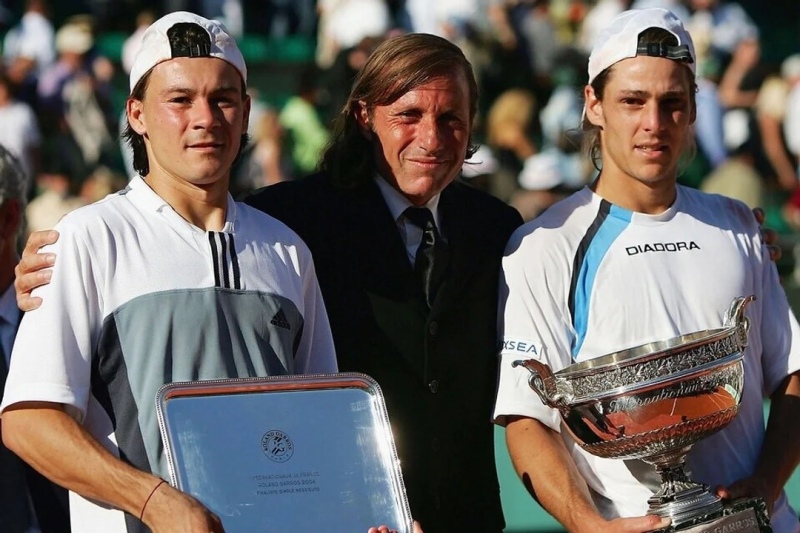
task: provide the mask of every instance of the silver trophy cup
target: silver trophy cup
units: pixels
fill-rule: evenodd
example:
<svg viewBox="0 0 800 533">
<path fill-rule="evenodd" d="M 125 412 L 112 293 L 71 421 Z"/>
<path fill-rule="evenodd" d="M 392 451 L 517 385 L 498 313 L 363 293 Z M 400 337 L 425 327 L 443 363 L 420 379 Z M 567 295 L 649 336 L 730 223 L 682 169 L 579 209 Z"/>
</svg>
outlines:
<svg viewBox="0 0 800 533">
<path fill-rule="evenodd" d="M 661 487 L 649 500 L 649 513 L 671 518 L 673 528 L 692 521 L 694 517 L 711 515 L 723 509 L 723 502 L 703 484 L 691 481 L 684 470 L 686 456 L 693 444 L 726 426 L 737 414 L 744 383 L 743 356 L 747 341 L 749 324 L 743 310 L 755 297 L 735 298 L 729 308 L 722 328 L 700 331 L 663 341 L 639 346 L 569 366 L 555 373 L 545 364 L 534 360 L 515 360 L 513 366 L 522 366 L 530 372 L 529 384 L 546 405 L 558 409 L 566 426 L 578 444 L 589 453 L 603 458 L 640 459 L 655 466 L 662 479 Z"/>
</svg>

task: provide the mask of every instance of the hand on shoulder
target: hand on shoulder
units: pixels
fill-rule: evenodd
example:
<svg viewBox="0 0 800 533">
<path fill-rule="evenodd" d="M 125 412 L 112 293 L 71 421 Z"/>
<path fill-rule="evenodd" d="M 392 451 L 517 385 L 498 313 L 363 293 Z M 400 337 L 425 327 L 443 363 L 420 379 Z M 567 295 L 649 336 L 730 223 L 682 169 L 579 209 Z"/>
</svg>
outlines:
<svg viewBox="0 0 800 533">
<path fill-rule="evenodd" d="M 14 284 L 18 308 L 23 311 L 30 311 L 39 307 L 42 302 L 41 298 L 31 296 L 32 290 L 50 282 L 52 273 L 50 269 L 55 263 L 55 254 L 39 252 L 40 248 L 56 242 L 59 235 L 55 230 L 33 232 L 28 238 L 19 263 L 15 268 L 15 280 Z"/>
</svg>

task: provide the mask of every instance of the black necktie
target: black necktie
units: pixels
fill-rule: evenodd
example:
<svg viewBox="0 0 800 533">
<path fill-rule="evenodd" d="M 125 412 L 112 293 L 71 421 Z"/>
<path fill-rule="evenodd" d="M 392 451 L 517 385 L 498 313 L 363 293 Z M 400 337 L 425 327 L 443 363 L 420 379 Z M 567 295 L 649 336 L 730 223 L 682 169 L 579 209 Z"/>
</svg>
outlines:
<svg viewBox="0 0 800 533">
<path fill-rule="evenodd" d="M 411 223 L 422 229 L 422 240 L 416 252 L 414 270 L 421 282 L 427 305 L 431 307 L 436 295 L 446 265 L 447 253 L 445 244 L 435 225 L 431 211 L 426 208 L 409 207 L 405 210 L 404 214 Z"/>
</svg>

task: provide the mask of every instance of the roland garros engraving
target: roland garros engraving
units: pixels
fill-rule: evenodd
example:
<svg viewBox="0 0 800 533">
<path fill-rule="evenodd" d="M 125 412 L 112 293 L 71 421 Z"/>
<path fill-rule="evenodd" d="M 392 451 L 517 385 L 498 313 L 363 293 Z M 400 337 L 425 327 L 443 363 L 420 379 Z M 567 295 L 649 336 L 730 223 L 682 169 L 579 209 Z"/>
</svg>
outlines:
<svg viewBox="0 0 800 533">
<path fill-rule="evenodd" d="M 655 393 L 647 396 L 639 395 L 624 396 L 610 400 L 607 404 L 607 412 L 626 412 L 630 413 L 637 409 L 665 400 L 685 397 L 691 395 L 720 393 L 719 389 L 726 390 L 731 396 L 738 395 L 743 388 L 743 375 L 734 364 L 727 368 L 706 376 L 702 376 L 696 379 L 678 384 L 672 387 L 660 389 Z M 734 398 L 737 404 L 739 398 Z"/>
<path fill-rule="evenodd" d="M 675 353 L 672 357 L 657 359 L 632 365 L 615 368 L 600 373 L 577 377 L 570 377 L 568 384 L 562 376 L 556 376 L 556 386 L 559 393 L 576 398 L 594 395 L 601 392 L 634 385 L 638 385 L 685 370 L 692 369 L 707 363 L 715 361 L 732 353 L 743 351 L 746 344 L 741 342 L 741 328 L 737 328 L 726 337 L 706 345 L 702 345 L 681 353 Z"/>
<path fill-rule="evenodd" d="M 294 450 L 293 442 L 287 434 L 280 430 L 270 430 L 262 436 L 261 443 L 262 449 L 265 455 L 271 460 L 278 463 L 282 463 L 288 461 L 292 457 Z"/>
<path fill-rule="evenodd" d="M 624 412 L 629 413 L 637 409 L 666 400 L 678 398 L 694 393 L 706 392 L 713 390 L 713 386 L 706 381 L 697 380 L 681 384 L 671 389 L 662 389 L 658 393 L 648 396 L 626 396 L 614 399 L 607 403 L 607 412 L 611 413 L 616 412 Z"/>
</svg>

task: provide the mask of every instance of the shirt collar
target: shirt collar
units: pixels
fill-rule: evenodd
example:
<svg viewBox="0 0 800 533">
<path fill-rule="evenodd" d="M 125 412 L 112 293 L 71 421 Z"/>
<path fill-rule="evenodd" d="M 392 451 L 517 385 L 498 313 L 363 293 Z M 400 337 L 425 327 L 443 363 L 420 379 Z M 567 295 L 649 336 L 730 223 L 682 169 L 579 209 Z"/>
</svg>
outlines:
<svg viewBox="0 0 800 533">
<path fill-rule="evenodd" d="M 415 206 L 409 200 L 396 189 L 389 184 L 381 175 L 375 175 L 375 181 L 395 221 L 398 222 L 407 208 Z M 426 204 L 418 207 L 426 207 L 431 211 L 437 228 L 441 228 L 441 223 L 438 210 L 438 206 L 440 197 L 440 193 L 431 198 Z"/>
<path fill-rule="evenodd" d="M 127 194 L 134 194 L 138 201 L 146 208 L 162 213 L 166 212 L 172 214 L 177 221 L 185 224 L 188 228 L 192 228 L 199 232 L 207 233 L 179 216 L 170 205 L 154 191 L 144 180 L 141 176 L 137 175 L 132 178 L 128 184 L 127 189 Z M 229 192 L 227 196 L 227 204 L 225 224 L 220 232 L 226 233 L 230 233 L 234 232 L 236 216 L 236 204 Z"/>
</svg>

